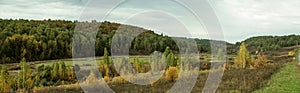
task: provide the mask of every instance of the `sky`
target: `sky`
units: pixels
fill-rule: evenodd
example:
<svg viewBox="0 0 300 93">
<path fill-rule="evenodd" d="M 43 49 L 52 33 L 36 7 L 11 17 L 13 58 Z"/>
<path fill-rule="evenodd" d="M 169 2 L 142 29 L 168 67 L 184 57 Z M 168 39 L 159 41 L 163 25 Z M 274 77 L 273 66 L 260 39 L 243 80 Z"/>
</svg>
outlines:
<svg viewBox="0 0 300 93">
<path fill-rule="evenodd" d="M 71 20 L 88 21 L 93 20 L 102 21 L 106 20 L 109 21 L 138 26 L 171 36 L 180 37 L 187 37 L 205 39 L 215 39 L 211 36 L 215 34 L 206 29 L 205 25 L 200 18 L 196 16 L 193 10 L 188 7 L 200 7 L 205 5 L 200 3 L 195 6 L 186 6 L 177 2 L 188 0 L 179 0 L 175 2 L 171 0 L 125 0 L 121 3 L 111 3 L 113 2 L 117 2 L 122 0 L 100 0 L 96 1 L 90 0 L 0 0 L 0 18 L 7 19 L 32 19 L 36 20 L 51 19 L 58 19 Z M 223 33 L 216 33 L 224 35 L 224 40 L 233 43 L 242 41 L 250 37 L 257 36 L 272 35 L 283 36 L 281 35 L 299 34 L 300 26 L 300 0 L 208 0 L 207 4 L 211 6 L 218 19 L 222 29 Z"/>
</svg>

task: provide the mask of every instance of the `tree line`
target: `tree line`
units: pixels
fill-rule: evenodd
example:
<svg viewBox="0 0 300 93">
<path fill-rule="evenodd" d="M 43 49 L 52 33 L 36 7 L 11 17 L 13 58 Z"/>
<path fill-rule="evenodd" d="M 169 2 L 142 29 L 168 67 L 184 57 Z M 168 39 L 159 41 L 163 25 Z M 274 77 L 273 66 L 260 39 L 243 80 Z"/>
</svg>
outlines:
<svg viewBox="0 0 300 93">
<path fill-rule="evenodd" d="M 295 46 L 300 44 L 300 35 L 287 35 L 285 36 L 259 36 L 250 38 L 244 41 L 247 47 L 248 47 L 253 50 L 261 51 L 272 50 L 276 50 L 280 48 L 285 47 Z M 240 43 L 235 44 L 238 45 L 240 45 Z"/>
<path fill-rule="evenodd" d="M 180 51 L 177 45 L 193 46 L 192 40 L 194 40 L 200 53 L 210 53 L 211 49 L 210 42 L 213 40 L 203 39 L 198 39 L 178 37 L 170 37 L 163 34 L 158 34 L 153 31 L 134 26 L 120 24 L 106 21 L 102 22 L 95 22 L 97 21 L 87 22 L 70 21 L 62 20 L 30 20 L 20 19 L 16 20 L 10 19 L 0 19 L 0 53 L 1 63 L 9 63 L 20 62 L 22 58 L 26 58 L 28 61 L 47 60 L 56 59 L 71 58 L 73 53 L 77 51 L 72 48 L 82 47 L 73 45 L 73 41 L 74 31 L 77 24 L 80 23 L 87 27 L 91 24 L 101 24 L 98 28 L 96 33 L 91 33 L 96 35 L 95 39 L 91 40 L 91 38 L 84 34 L 79 33 L 78 36 L 83 45 L 86 44 L 90 44 L 91 42 L 95 42 L 95 56 L 103 56 L 105 46 L 109 50 L 113 49 L 117 49 L 121 46 L 112 46 L 112 40 L 114 36 L 115 40 L 121 42 L 123 40 L 130 40 L 133 38 L 127 37 L 123 37 L 131 32 L 143 32 L 133 39 L 131 44 L 122 44 L 122 46 L 130 46 L 129 49 L 129 54 L 134 55 L 146 55 L 150 54 L 155 51 L 163 52 L 167 46 L 176 54 Z M 283 47 L 299 45 L 300 41 L 300 35 L 290 35 L 288 36 L 267 36 L 255 37 L 245 40 L 246 46 L 251 48 L 249 48 L 251 53 L 254 50 L 274 50 Z M 228 54 L 233 54 L 237 53 L 238 48 L 240 44 L 239 42 L 234 44 L 227 43 L 227 50 Z M 116 31 L 121 31 L 123 35 L 115 35 Z M 85 52 L 90 53 L 90 50 Z M 223 40 L 218 42 L 224 42 Z"/>
<path fill-rule="evenodd" d="M 86 25 L 92 24 L 94 23 L 101 24 L 99 27 L 94 40 L 90 40 L 90 37 L 80 33 L 79 37 L 83 44 L 93 41 L 95 42 L 95 56 L 103 56 L 105 46 L 109 50 L 113 49 L 118 49 L 118 46 L 111 47 L 112 39 L 114 37 L 118 39 L 131 39 L 126 37 L 118 36 L 114 36 L 117 30 L 122 27 L 124 32 L 136 31 L 143 32 L 133 39 L 130 45 L 130 49 L 129 54 L 134 55 L 147 55 L 155 51 L 163 52 L 166 47 L 170 47 L 175 52 L 173 53 L 178 53 L 179 48 L 176 45 L 177 42 L 183 45 L 193 45 L 189 40 L 194 40 L 197 42 L 197 46 L 200 52 L 210 52 L 209 40 L 196 39 L 182 38 L 174 38 L 161 34 L 154 33 L 153 31 L 133 26 L 109 22 L 108 21 L 102 22 L 98 22 L 94 21 L 90 22 L 83 22 L 60 20 L 28 20 L 20 19 L 16 20 L 8 19 L 0 19 L 0 53 L 1 63 L 9 63 L 20 62 L 22 58 L 26 58 L 27 61 L 48 60 L 54 59 L 71 58 L 72 56 L 72 52 L 76 53 L 77 52 L 71 49 L 78 46 L 73 46 L 73 42 L 74 30 L 77 23 L 80 23 Z M 177 39 L 176 44 L 174 39 Z"/>
</svg>

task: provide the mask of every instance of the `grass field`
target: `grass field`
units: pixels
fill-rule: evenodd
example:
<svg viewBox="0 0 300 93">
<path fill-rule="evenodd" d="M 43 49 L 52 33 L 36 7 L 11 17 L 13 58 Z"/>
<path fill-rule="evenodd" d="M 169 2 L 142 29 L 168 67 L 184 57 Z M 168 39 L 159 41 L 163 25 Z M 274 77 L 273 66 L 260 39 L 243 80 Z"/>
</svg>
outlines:
<svg viewBox="0 0 300 93">
<path fill-rule="evenodd" d="M 59 62 L 63 62 L 67 65 L 65 66 L 74 66 L 73 61 L 70 59 L 66 60 L 62 60 L 52 61 L 40 63 L 35 65 L 37 67 L 41 65 L 52 65 L 54 63 Z M 150 58 L 146 56 L 141 57 L 137 56 L 133 57 L 129 57 L 129 61 L 132 62 L 135 60 L 139 60 L 138 61 L 143 63 L 144 62 L 149 62 Z M 97 59 L 96 62 L 98 64 L 104 60 L 101 59 Z M 78 63 L 82 63 L 77 65 L 81 65 L 85 64 L 84 61 Z"/>
<path fill-rule="evenodd" d="M 283 60 L 276 63 L 271 63 L 261 67 L 254 69 L 240 69 L 236 68 L 236 69 L 225 70 L 223 76 L 222 80 L 217 90 L 216 89 L 217 93 L 249 93 L 258 89 L 262 88 L 267 87 L 267 83 L 268 81 L 274 73 L 278 72 L 285 62 L 291 62 Z M 174 82 L 170 82 L 163 78 L 167 75 L 163 75 L 161 79 L 156 82 L 159 82 L 154 84 L 148 85 L 137 85 L 127 82 L 119 84 L 118 78 L 116 80 L 114 76 L 108 78 L 109 86 L 115 91 L 119 93 L 128 93 L 128 92 L 132 93 L 147 92 L 158 93 L 165 92 L 173 86 Z M 200 63 L 200 68 L 204 67 L 205 69 L 199 71 L 200 74 L 198 78 L 194 88 L 193 87 L 192 93 L 197 93 L 200 91 L 202 91 L 211 68 L 206 68 L 206 66 L 210 67 L 211 64 L 204 64 L 203 67 Z M 41 91 L 36 93 L 46 93 L 50 91 L 74 91 L 74 93 L 83 93 L 79 86 L 66 88 L 57 86 L 48 86 L 48 85 L 44 87 L 37 87 L 38 91 Z M 37 62 L 30 62 L 33 69 L 41 65 L 47 65 L 52 66 L 52 64 L 59 62 L 64 62 L 68 66 L 74 66 L 72 59 L 64 59 L 60 60 L 53 60 Z M 146 63 L 150 61 L 150 56 L 130 56 L 129 61 L 134 62 Z M 201 56 L 202 58 L 201 62 L 211 63 L 208 60 L 210 59 L 209 56 Z M 139 67 L 139 71 L 143 73 L 149 71 L 149 68 L 144 68 L 143 66 Z M 86 65 L 90 64 L 83 61 L 82 62 L 79 60 L 87 60 L 85 59 L 78 59 L 78 65 Z M 100 57 L 96 59 L 96 63 L 99 64 L 103 61 Z M 46 84 L 51 83 L 56 84 L 56 81 L 47 80 Z M 265 90 L 260 90 L 255 93 L 265 93 Z M 85 72 L 85 70 L 81 68 L 80 72 Z M 270 92 L 266 91 L 266 92 L 270 93 L 275 93 L 271 90 Z M 73 84 L 73 82 L 67 84 Z M 134 66 L 140 66 L 139 64 L 137 65 Z M 295 67 L 295 65 L 290 65 Z M 188 76 L 186 78 L 188 81 Z M 292 67 L 287 67 L 290 68 Z M 278 75 L 281 76 L 283 75 Z M 293 90 L 295 89 L 290 89 Z"/>
<path fill-rule="evenodd" d="M 287 63 L 283 68 L 282 67 L 278 73 L 274 74 L 269 82 L 271 84 L 267 87 L 256 91 L 253 93 L 288 93 L 286 92 L 293 93 L 300 93 L 300 67 L 293 62 L 294 63 Z"/>
</svg>

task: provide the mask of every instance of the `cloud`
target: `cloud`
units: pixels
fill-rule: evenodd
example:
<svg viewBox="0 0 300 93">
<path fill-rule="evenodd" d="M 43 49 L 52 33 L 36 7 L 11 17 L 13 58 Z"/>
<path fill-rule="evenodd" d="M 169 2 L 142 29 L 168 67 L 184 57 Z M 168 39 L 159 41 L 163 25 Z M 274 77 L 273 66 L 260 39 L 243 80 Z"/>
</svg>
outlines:
<svg viewBox="0 0 300 93">
<path fill-rule="evenodd" d="M 133 0 L 126 2 L 119 5 L 113 10 L 111 12 L 106 20 L 139 26 L 144 28 L 154 30 L 155 32 L 162 33 L 166 34 L 170 36 L 183 37 L 187 37 L 208 38 L 208 37 L 206 33 L 201 24 L 197 20 L 191 12 L 175 2 L 169 1 L 163 1 L 157 0 L 157 2 L 153 1 L 136 1 Z M 148 3 L 144 5 L 143 6 L 144 3 Z"/>
<path fill-rule="evenodd" d="M 36 19 L 40 20 L 45 19 L 59 19 L 72 20 L 87 21 L 94 20 L 103 21 L 105 20 L 123 23 L 121 22 L 134 14 L 137 14 L 126 23 L 158 31 L 164 30 L 168 32 L 172 31 L 177 33 L 175 36 L 181 35 L 186 36 L 188 35 L 187 31 L 191 33 L 190 37 L 201 38 L 209 38 L 202 24 L 198 22 L 190 12 L 175 2 L 171 2 L 167 0 L 154 0 L 150 1 L 130 0 L 120 4 L 117 8 L 108 15 L 107 12 L 112 10 L 113 4 L 121 0 L 2 0 L 0 3 L 0 18 L 15 19 L 23 18 L 24 19 Z M 265 0 L 209 0 L 217 15 L 223 28 L 226 41 L 233 42 L 241 41 L 249 37 L 265 35 L 276 35 L 299 34 L 300 26 L 300 0 L 271 0 L 273 1 Z M 102 19 L 106 14 L 108 19 Z M 161 10 L 159 11 L 153 12 L 153 10 Z"/>
<path fill-rule="evenodd" d="M 251 36 L 268 35 L 284 35 L 293 33 L 295 34 L 299 34 L 299 26 L 295 25 L 300 20 L 299 15 L 300 17 L 300 12 L 298 11 L 300 8 L 300 0 L 288 0 L 284 1 L 280 0 L 271 0 L 273 1 L 265 0 L 212 0 L 211 2 L 217 13 L 219 17 L 224 30 L 225 37 L 231 42 L 242 41 L 242 40 Z"/>
<path fill-rule="evenodd" d="M 47 19 L 59 19 L 74 20 L 78 19 L 78 17 L 80 14 L 81 9 L 84 4 L 84 2 L 78 0 L 76 3 L 76 0 L 72 1 L 68 0 L 25 0 L 2 0 L 0 4 L 1 4 L 0 9 L 1 7 L 0 13 L 0 17 L 3 18 L 10 18 L 17 19 L 21 18 L 28 19 L 40 19 L 38 20 Z"/>
</svg>

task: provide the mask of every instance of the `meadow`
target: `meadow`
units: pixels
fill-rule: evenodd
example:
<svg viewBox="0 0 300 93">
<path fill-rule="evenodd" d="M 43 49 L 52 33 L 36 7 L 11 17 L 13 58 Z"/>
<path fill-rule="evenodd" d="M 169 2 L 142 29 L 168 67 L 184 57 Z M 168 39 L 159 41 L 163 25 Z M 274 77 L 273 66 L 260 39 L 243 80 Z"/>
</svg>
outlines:
<svg viewBox="0 0 300 93">
<path fill-rule="evenodd" d="M 166 92 L 181 78 L 186 81 L 196 79 L 197 81 L 191 91 L 193 93 L 198 93 L 205 90 L 203 89 L 210 73 L 225 72 L 222 76 L 221 81 L 216 90 L 217 93 L 249 93 L 253 92 L 257 93 L 264 92 L 268 93 L 277 92 L 299 92 L 298 87 L 299 67 L 294 63 L 297 58 L 298 51 L 300 48 L 300 35 L 276 36 L 264 36 L 252 37 L 243 41 L 233 44 L 223 41 L 192 38 L 170 37 L 163 34 L 158 34 L 153 31 L 134 26 L 120 24 L 105 21 L 96 23 L 102 23 L 98 30 L 95 38 L 91 38 L 83 34 L 79 34 L 78 37 L 74 37 L 74 29 L 77 22 L 61 20 L 18 20 L 0 19 L 0 40 L 0 60 L 1 64 L 0 79 L 0 93 L 32 93 L 83 93 L 82 87 L 85 87 L 92 90 L 87 92 L 108 92 L 106 91 L 97 91 L 92 89 L 100 88 L 95 86 L 100 81 L 105 81 L 100 84 L 106 84 L 114 91 L 118 93 L 139 93 L 143 92 L 160 93 Z M 129 50 L 129 61 L 122 56 L 113 62 L 109 50 L 118 49 L 120 46 L 112 46 L 111 43 L 115 33 L 121 26 L 125 26 L 124 31 L 131 33 L 137 31 L 144 32 L 133 39 L 131 46 Z M 95 41 L 95 61 L 76 58 L 76 63 L 73 63 L 72 54 L 80 54 L 78 57 L 85 57 L 94 52 L 86 51 L 82 54 L 78 51 L 86 48 L 83 46 L 91 46 L 91 41 Z M 174 39 L 187 46 L 194 46 L 200 52 L 187 57 L 181 57 L 179 54 L 179 48 Z M 226 45 L 226 53 L 222 53 L 225 49 L 219 49 L 217 55 L 211 56 L 214 52 L 210 42 L 218 42 Z M 152 80 L 145 78 L 137 79 L 138 74 L 144 77 L 150 77 L 154 74 L 163 74 L 156 80 Z M 136 79 L 142 81 L 146 81 L 151 84 L 144 85 L 131 83 L 130 81 Z M 73 45 L 73 38 L 80 38 L 80 42 L 85 42 L 81 45 Z M 95 23 L 88 22 L 79 22 L 84 26 L 88 26 Z M 191 52 L 196 52 L 188 47 L 185 50 L 187 55 Z M 153 70 L 158 71 L 154 73 L 147 73 Z M 123 36 L 115 36 L 121 40 Z M 211 68 L 212 65 L 218 65 L 218 67 Z M 123 37 L 127 40 L 132 39 L 129 37 Z M 193 72 L 183 72 L 190 69 Z M 198 77 L 191 77 L 199 73 Z M 119 72 L 126 73 L 121 76 Z M 154 55 L 158 58 L 151 59 Z M 195 41 L 196 45 L 193 43 L 188 41 Z M 150 54 L 157 52 L 157 55 Z M 127 69 L 131 66 L 134 69 Z M 120 69 L 115 68 L 119 65 Z M 91 35 L 96 33 L 87 33 Z M 100 73 L 91 73 L 96 71 Z M 129 34 L 124 32 L 125 35 Z M 94 62 L 93 64 L 88 62 Z M 93 68 L 93 70 L 88 69 Z"/>
</svg>

